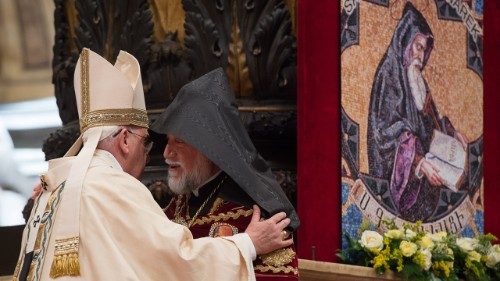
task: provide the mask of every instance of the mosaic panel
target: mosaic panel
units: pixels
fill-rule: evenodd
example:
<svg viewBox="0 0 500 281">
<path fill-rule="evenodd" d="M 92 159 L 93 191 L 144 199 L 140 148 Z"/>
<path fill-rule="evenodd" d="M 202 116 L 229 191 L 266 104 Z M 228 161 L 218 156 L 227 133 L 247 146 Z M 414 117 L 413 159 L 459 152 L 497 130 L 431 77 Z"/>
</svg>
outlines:
<svg viewBox="0 0 500 281">
<path fill-rule="evenodd" d="M 483 232 L 483 131 L 483 86 L 482 77 L 483 61 L 483 0 L 387 1 L 341 1 L 341 25 L 342 187 L 342 226 L 345 234 L 353 235 L 363 222 L 367 222 L 374 228 L 383 228 L 383 220 L 394 220 L 397 225 L 422 221 L 425 230 L 432 232 L 444 230 L 468 237 Z"/>
</svg>

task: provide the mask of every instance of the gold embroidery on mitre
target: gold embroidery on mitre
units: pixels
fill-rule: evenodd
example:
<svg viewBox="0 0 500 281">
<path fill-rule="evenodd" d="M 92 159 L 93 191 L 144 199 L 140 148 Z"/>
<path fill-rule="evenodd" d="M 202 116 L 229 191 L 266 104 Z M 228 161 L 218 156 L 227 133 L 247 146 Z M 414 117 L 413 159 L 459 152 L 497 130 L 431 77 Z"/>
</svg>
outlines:
<svg viewBox="0 0 500 281">
<path fill-rule="evenodd" d="M 263 264 L 276 267 L 283 266 L 291 262 L 294 258 L 296 254 L 295 253 L 291 248 L 282 248 L 284 249 L 279 249 L 267 254 L 263 255 L 260 256 L 261 260 L 262 260 Z"/>
<path fill-rule="evenodd" d="M 80 276 L 80 269 L 78 253 L 79 240 L 78 236 L 64 239 L 55 239 L 55 250 L 54 257 L 50 271 L 50 277 L 55 278 L 63 276 Z"/>
<path fill-rule="evenodd" d="M 80 128 L 82 133 L 89 128 L 97 126 L 116 125 L 135 125 L 141 127 L 148 128 L 149 120 L 148 121 L 147 111 L 139 109 L 128 108 L 126 109 L 112 109 L 98 110 L 92 111 L 87 114 L 80 119 Z"/>
<path fill-rule="evenodd" d="M 86 117 L 90 110 L 89 83 L 89 50 L 85 48 L 82 50 L 81 71 L 81 92 L 82 98 L 81 96 L 82 104 L 82 118 Z"/>
<path fill-rule="evenodd" d="M 299 273 L 297 268 L 290 266 L 281 266 L 277 267 L 271 266 L 258 265 L 254 266 L 254 268 L 255 270 L 260 272 L 265 273 L 270 271 L 274 273 L 293 273 L 294 275 L 298 275 L 298 273 Z"/>
<path fill-rule="evenodd" d="M 81 65 L 81 90 L 82 112 L 80 119 L 80 130 L 82 134 L 84 132 L 89 128 L 97 126 L 118 125 L 135 125 L 140 127 L 149 128 L 149 122 L 146 111 L 141 109 L 128 108 L 124 109 L 110 109 L 90 111 L 90 89 L 89 66 L 89 49 L 84 48 L 82 52 Z"/>
</svg>

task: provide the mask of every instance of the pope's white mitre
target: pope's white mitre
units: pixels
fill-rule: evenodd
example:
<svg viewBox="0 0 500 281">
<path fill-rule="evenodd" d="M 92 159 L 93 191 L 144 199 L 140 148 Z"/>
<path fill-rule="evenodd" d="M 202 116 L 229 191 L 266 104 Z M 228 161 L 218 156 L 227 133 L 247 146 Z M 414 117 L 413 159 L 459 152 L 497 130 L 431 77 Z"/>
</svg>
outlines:
<svg viewBox="0 0 500 281">
<path fill-rule="evenodd" d="M 84 48 L 76 65 L 74 76 L 75 93 L 80 121 L 81 134 L 89 128 L 97 126 L 124 125 L 134 125 L 147 128 L 148 124 L 139 62 L 135 58 L 135 57 L 124 51 L 120 51 L 114 66 L 105 59 L 91 50 Z"/>
</svg>

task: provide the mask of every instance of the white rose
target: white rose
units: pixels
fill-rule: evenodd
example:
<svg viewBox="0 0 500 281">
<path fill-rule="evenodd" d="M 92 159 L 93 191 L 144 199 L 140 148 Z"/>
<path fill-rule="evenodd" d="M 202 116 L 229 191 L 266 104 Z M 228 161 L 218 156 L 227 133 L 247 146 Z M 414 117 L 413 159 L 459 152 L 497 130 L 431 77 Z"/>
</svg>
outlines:
<svg viewBox="0 0 500 281">
<path fill-rule="evenodd" d="M 486 257 L 486 265 L 491 268 L 493 268 L 497 265 L 496 264 L 500 262 L 500 245 L 494 245 L 490 250 L 487 256 Z"/>
<path fill-rule="evenodd" d="M 398 229 L 393 229 L 389 230 L 383 235 L 391 239 L 399 239 L 403 238 L 403 231 Z"/>
<path fill-rule="evenodd" d="M 425 263 L 424 270 L 429 270 L 432 264 L 432 255 L 429 249 L 424 249 L 419 252 L 425 257 Z"/>
<path fill-rule="evenodd" d="M 417 234 L 413 231 L 409 229 L 406 229 L 405 232 L 405 238 L 410 240 L 414 238 L 414 236 L 415 238 Z"/>
<path fill-rule="evenodd" d="M 459 247 L 462 251 L 467 252 L 473 251 L 479 240 L 472 238 L 462 237 L 464 238 L 457 238 L 456 242 Z"/>
<path fill-rule="evenodd" d="M 378 251 L 382 249 L 383 247 L 383 239 L 382 235 L 374 231 L 367 230 L 362 233 L 361 239 L 359 241 L 362 246 L 372 251 Z"/>
<path fill-rule="evenodd" d="M 445 238 L 447 237 L 447 233 L 443 231 L 439 232 L 432 234 L 429 235 L 434 242 L 440 242 Z"/>
</svg>

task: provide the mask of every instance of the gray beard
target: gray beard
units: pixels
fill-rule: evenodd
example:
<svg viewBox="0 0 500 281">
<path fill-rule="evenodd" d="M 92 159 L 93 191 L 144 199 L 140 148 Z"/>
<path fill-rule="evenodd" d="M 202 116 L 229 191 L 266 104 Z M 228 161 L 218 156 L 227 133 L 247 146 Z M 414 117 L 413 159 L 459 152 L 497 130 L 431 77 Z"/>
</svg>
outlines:
<svg viewBox="0 0 500 281">
<path fill-rule="evenodd" d="M 425 102 L 427 94 L 425 84 L 420 68 L 421 63 L 418 59 L 414 59 L 407 70 L 407 76 L 409 84 L 413 99 L 419 111 L 423 109 Z"/>
<path fill-rule="evenodd" d="M 174 180 L 168 175 L 167 177 L 170 190 L 175 194 L 179 195 L 188 194 L 200 187 L 206 180 L 210 178 L 211 174 L 210 166 L 211 162 L 206 158 L 200 155 L 196 159 L 191 171 L 186 173 L 178 180 Z"/>
</svg>

